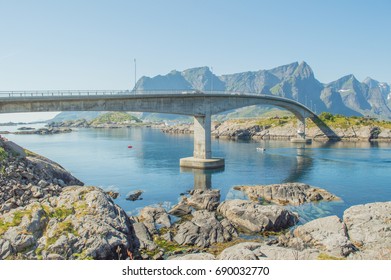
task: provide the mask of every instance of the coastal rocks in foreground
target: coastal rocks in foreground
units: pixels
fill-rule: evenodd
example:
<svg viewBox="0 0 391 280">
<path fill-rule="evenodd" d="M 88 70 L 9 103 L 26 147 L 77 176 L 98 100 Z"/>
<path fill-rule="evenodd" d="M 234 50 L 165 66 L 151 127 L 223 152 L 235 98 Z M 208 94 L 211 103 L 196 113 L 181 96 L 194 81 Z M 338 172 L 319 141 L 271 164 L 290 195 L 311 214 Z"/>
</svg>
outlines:
<svg viewBox="0 0 391 280">
<path fill-rule="evenodd" d="M 206 210 L 201 210 L 193 212 L 193 218 L 189 221 L 183 223 L 178 225 L 177 233 L 174 237 L 174 241 L 181 245 L 193 245 L 204 248 L 209 246 L 215 243 L 220 243 L 232 240 L 232 239 L 238 235 L 236 230 L 231 224 L 228 220 L 224 219 L 220 221 L 217 218 L 215 212 L 211 212 Z"/>
<path fill-rule="evenodd" d="M 46 158 L 26 150 L 14 143 L 3 138 L 0 138 L 0 166 L 1 170 L 0 175 L 0 213 L 5 213 L 15 208 L 25 206 L 33 202 L 41 200 L 45 198 L 59 195 L 63 187 L 70 185 L 82 185 L 84 184 L 74 177 L 62 167 L 58 164 Z"/>
<path fill-rule="evenodd" d="M 189 191 L 189 197 L 183 196 L 180 202 L 172 208 L 168 213 L 175 216 L 182 216 L 190 214 L 192 211 L 192 209 L 198 210 L 202 210 L 215 211 L 220 203 L 220 190 L 214 189 L 200 190 L 202 189 L 197 189 Z"/>
<path fill-rule="evenodd" d="M 351 241 L 360 251 L 353 255 L 352 258 L 361 259 L 391 259 L 391 200 L 390 202 L 376 203 L 372 203 L 361 205 L 353 206 L 344 211 L 343 220 L 346 226 L 348 234 Z"/>
<path fill-rule="evenodd" d="M 100 189 L 95 187 L 87 187 L 74 186 L 64 188 L 60 196 L 50 198 L 43 202 L 37 202 L 24 207 L 13 210 L 1 217 L 0 238 L 0 260 L 15 255 L 22 254 L 22 258 L 37 259 L 113 259 L 126 258 L 132 247 L 134 240 L 132 240 L 133 230 L 129 219 L 124 211 L 112 202 L 111 198 Z"/>
<path fill-rule="evenodd" d="M 330 255 L 338 257 L 345 257 L 356 250 L 354 246 L 349 239 L 347 233 L 345 224 L 336 216 L 330 216 L 322 218 L 316 219 L 296 228 L 293 232 L 287 234 L 288 238 L 285 236 L 280 236 L 280 244 L 284 244 L 285 246 L 298 249 L 302 249 L 307 247 L 319 249 Z"/>
<path fill-rule="evenodd" d="M 261 199 L 265 201 L 275 203 L 281 205 L 300 205 L 304 203 L 322 201 L 330 201 L 339 200 L 339 198 L 325 190 L 320 188 L 316 188 L 302 183 L 285 183 L 283 184 L 262 185 L 254 186 L 238 186 L 234 187 L 235 190 L 239 190 L 244 192 L 248 196 L 250 200 L 257 201 Z"/>
<path fill-rule="evenodd" d="M 217 212 L 227 218 L 235 226 L 247 232 L 256 233 L 267 231 L 280 231 L 296 224 L 298 220 L 298 216 L 294 213 L 281 206 L 273 205 L 268 205 L 264 206 L 250 201 L 236 199 L 236 200 L 223 201 L 217 209 Z"/>
</svg>

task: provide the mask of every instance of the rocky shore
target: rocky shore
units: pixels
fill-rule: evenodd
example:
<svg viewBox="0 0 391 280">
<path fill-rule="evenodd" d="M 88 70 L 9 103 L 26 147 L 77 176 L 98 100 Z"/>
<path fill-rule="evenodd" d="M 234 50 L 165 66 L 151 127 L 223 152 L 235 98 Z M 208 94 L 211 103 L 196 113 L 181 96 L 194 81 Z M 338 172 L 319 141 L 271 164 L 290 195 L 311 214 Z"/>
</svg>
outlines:
<svg viewBox="0 0 391 280">
<path fill-rule="evenodd" d="M 258 140 L 288 140 L 296 137 L 297 130 L 296 121 L 292 118 L 284 118 L 275 117 L 266 119 L 253 119 L 229 120 L 222 122 L 212 122 L 212 137 L 218 138 L 236 140 L 247 140 L 251 139 Z M 306 136 L 311 139 L 322 141 L 328 140 L 347 141 L 391 141 L 391 131 L 389 122 L 375 122 L 354 122 L 348 119 L 347 123 L 337 122 L 326 129 L 321 130 L 320 128 L 310 121 L 307 121 Z M 192 124 L 181 124 L 179 125 L 163 127 L 161 130 L 165 133 L 174 134 L 194 134 L 194 128 Z"/>
<path fill-rule="evenodd" d="M 391 202 L 374 203 L 354 206 L 346 209 L 342 218 L 335 216 L 324 217 L 299 225 L 299 215 L 291 211 L 287 206 L 339 199 L 325 190 L 299 183 L 278 184 L 263 186 L 239 186 L 235 189 L 245 192 L 250 200 L 233 200 L 221 201 L 220 191 L 216 189 L 194 190 L 180 197 L 178 204 L 168 209 L 154 205 L 143 208 L 137 216 L 129 216 L 114 202 L 114 198 L 97 187 L 85 186 L 56 163 L 25 150 L 14 143 L 1 137 L 0 144 L 1 177 L 0 182 L 1 215 L 0 220 L 0 259 L 212 259 L 239 259 L 243 260 L 272 259 L 391 259 Z"/>
</svg>

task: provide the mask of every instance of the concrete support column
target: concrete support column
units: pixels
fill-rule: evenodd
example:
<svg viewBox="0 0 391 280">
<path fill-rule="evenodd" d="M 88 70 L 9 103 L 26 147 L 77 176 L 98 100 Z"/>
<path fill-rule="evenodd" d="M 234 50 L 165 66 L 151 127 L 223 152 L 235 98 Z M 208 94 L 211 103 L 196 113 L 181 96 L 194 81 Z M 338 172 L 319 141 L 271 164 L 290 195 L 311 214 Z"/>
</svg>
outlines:
<svg viewBox="0 0 391 280">
<path fill-rule="evenodd" d="M 211 114 L 207 114 L 204 116 L 194 116 L 194 146 L 193 157 L 183 158 L 180 159 L 180 166 L 183 167 L 201 169 L 218 169 L 224 167 L 225 162 L 223 158 L 212 158 L 211 143 Z"/>
<path fill-rule="evenodd" d="M 297 132 L 296 137 L 291 139 L 291 142 L 300 143 L 307 143 L 307 144 L 312 142 L 312 140 L 306 138 L 306 122 L 305 117 L 298 115 L 295 116 L 298 118 L 297 125 Z"/>
<path fill-rule="evenodd" d="M 306 134 L 305 136 L 306 130 L 305 118 L 303 117 L 299 117 L 297 123 L 297 138 L 302 139 L 306 139 Z"/>
<path fill-rule="evenodd" d="M 211 152 L 211 115 L 206 115 L 204 116 L 194 116 L 194 150 L 193 157 L 200 159 L 210 159 L 212 155 Z"/>
</svg>

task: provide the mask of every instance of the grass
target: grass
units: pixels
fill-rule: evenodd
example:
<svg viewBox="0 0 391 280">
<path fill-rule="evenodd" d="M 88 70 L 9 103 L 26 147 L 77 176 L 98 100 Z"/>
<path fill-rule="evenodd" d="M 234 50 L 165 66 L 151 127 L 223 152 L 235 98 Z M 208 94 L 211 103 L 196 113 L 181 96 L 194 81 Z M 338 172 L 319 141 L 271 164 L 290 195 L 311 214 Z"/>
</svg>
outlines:
<svg viewBox="0 0 391 280">
<path fill-rule="evenodd" d="M 127 123 L 133 121 L 138 122 L 136 123 L 141 122 L 141 120 L 127 113 L 123 112 L 110 112 L 102 115 L 98 117 L 91 121 L 90 125 L 97 125 L 111 123 Z"/>
<path fill-rule="evenodd" d="M 8 158 L 8 154 L 3 147 L 0 147 L 0 161 L 3 161 Z"/>
<path fill-rule="evenodd" d="M 344 258 L 340 258 L 329 255 L 325 253 L 320 253 L 317 258 L 319 260 L 344 260 Z"/>
<path fill-rule="evenodd" d="M 30 219 L 31 217 L 32 210 L 20 210 L 22 211 L 18 211 L 14 212 L 14 214 L 13 218 L 11 222 L 6 222 L 2 219 L 0 219 L 0 237 L 11 227 L 15 227 L 20 225 L 22 221 L 23 217 L 27 215 L 28 215 Z"/>
</svg>

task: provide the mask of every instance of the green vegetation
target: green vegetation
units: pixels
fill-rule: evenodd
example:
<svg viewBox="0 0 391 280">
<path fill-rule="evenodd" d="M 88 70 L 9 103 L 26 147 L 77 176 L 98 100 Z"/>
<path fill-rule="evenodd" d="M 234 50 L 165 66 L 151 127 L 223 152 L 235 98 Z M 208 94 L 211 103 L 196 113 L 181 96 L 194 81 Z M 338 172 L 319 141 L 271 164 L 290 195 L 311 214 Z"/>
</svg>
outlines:
<svg viewBox="0 0 391 280">
<path fill-rule="evenodd" d="M 265 128 L 276 127 L 283 126 L 289 123 L 295 124 L 294 123 L 296 122 L 296 118 L 294 117 L 286 116 L 282 117 L 274 116 L 276 117 L 262 118 L 257 120 L 256 124 Z"/>
<path fill-rule="evenodd" d="M 8 154 L 3 147 L 0 147 L 0 161 L 3 161 L 8 158 Z"/>
<path fill-rule="evenodd" d="M 328 126 L 332 128 L 340 128 L 345 129 L 354 126 L 377 126 L 381 128 L 387 129 L 391 129 L 391 121 L 378 120 L 374 118 L 353 116 L 349 117 L 337 114 L 336 115 L 326 112 L 324 112 L 319 115 L 319 119 Z M 309 127 L 316 125 L 311 123 L 307 123 Z"/>
<path fill-rule="evenodd" d="M 324 253 L 320 253 L 317 258 L 319 260 L 344 260 L 344 258 L 340 258 L 328 255 L 329 254 Z"/>
<path fill-rule="evenodd" d="M 141 120 L 127 113 L 123 112 L 110 112 L 102 115 L 98 117 L 91 121 L 90 125 L 94 126 L 98 125 L 107 124 L 118 124 L 131 123 L 132 121 L 137 123 L 141 122 Z"/>
<path fill-rule="evenodd" d="M 22 221 L 22 219 L 26 214 L 30 219 L 31 217 L 32 210 L 20 210 L 22 211 L 18 211 L 14 212 L 14 214 L 13 218 L 11 222 L 6 222 L 2 219 L 0 219 L 0 236 L 1 236 L 11 227 L 19 226 Z"/>
</svg>

